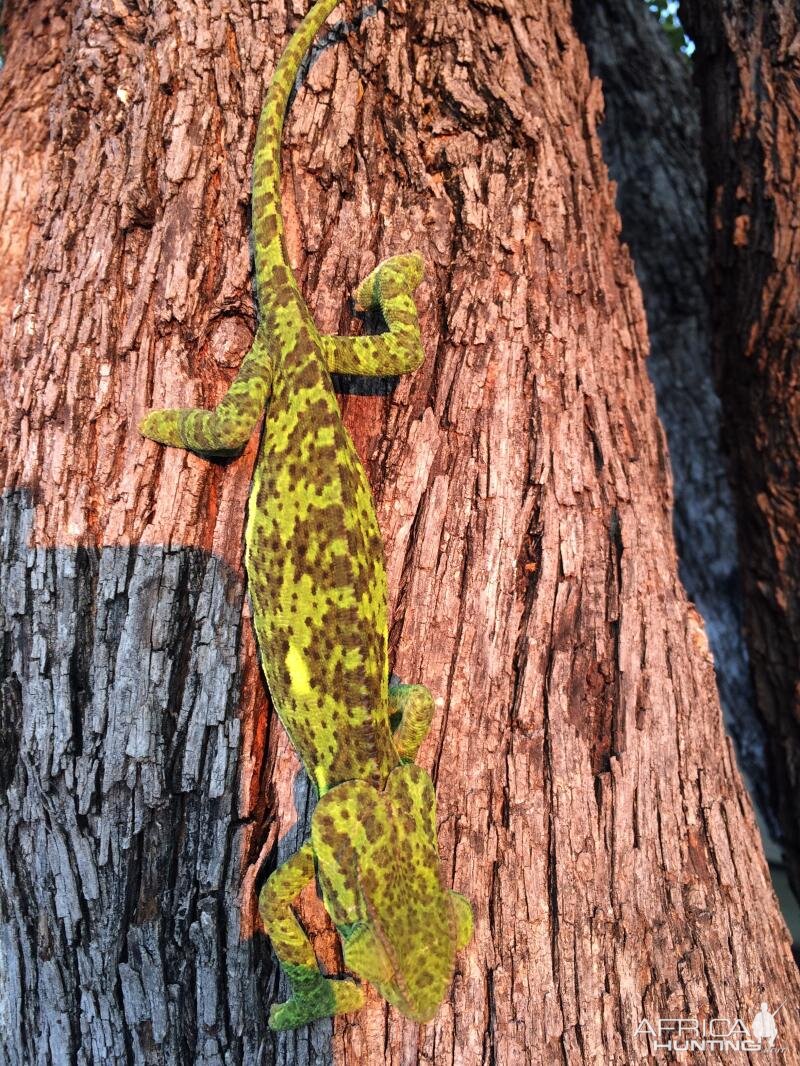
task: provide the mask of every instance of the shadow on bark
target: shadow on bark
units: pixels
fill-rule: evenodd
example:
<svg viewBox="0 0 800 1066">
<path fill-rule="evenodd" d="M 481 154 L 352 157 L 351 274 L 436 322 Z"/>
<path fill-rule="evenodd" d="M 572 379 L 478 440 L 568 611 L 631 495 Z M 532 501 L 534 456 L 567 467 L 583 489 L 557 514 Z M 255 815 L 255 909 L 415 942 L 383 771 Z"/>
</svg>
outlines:
<svg viewBox="0 0 800 1066">
<path fill-rule="evenodd" d="M 578 0 L 574 5 L 576 25 L 588 52 L 593 75 L 601 78 L 606 109 L 599 131 L 611 177 L 617 182 L 617 203 L 622 223 L 622 238 L 629 244 L 643 297 L 650 341 L 649 372 L 655 386 L 659 417 L 667 434 L 674 485 L 674 525 L 682 583 L 703 616 L 714 656 L 721 701 L 743 767 L 773 829 L 776 824 L 769 803 L 763 727 L 754 712 L 747 653 L 741 630 L 741 603 L 734 506 L 720 441 L 721 411 L 712 376 L 709 299 L 707 289 L 708 254 L 704 171 L 701 157 L 699 102 L 686 58 L 676 53 L 642 0 Z"/>
<path fill-rule="evenodd" d="M 0 1034 L 3 1061 L 13 1066 L 39 1061 L 45 1052 L 57 1063 L 75 1062 L 79 1049 L 93 1048 L 93 1061 L 188 1062 L 272 1062 L 275 1039 L 266 1026 L 269 1001 L 282 995 L 267 938 L 253 927 L 257 886 L 304 838 L 313 805 L 307 775 L 297 772 L 293 787 L 297 824 L 278 841 L 268 811 L 269 795 L 243 819 L 237 801 L 237 767 L 243 750 L 257 750 L 258 742 L 246 732 L 269 727 L 236 713 L 241 680 L 238 652 L 244 590 L 241 578 L 211 554 L 194 548 L 140 547 L 30 549 L 28 545 L 33 513 L 29 494 L 15 491 L 0 500 L 0 525 L 5 531 L 0 572 L 3 632 L 0 725 Z M 324 1022 L 286 1039 L 295 1041 L 298 1063 L 330 1054 L 332 1023 Z"/>
<path fill-rule="evenodd" d="M 800 249 L 797 238 L 800 216 L 798 205 L 800 74 L 797 43 L 800 32 L 800 10 L 793 0 L 706 2 L 682 1 L 680 14 L 697 40 L 694 71 L 702 105 L 704 156 L 711 192 L 706 205 L 710 220 L 713 361 L 722 400 L 725 437 L 736 498 L 743 565 L 746 633 L 752 663 L 757 707 L 767 729 L 771 792 L 779 815 L 788 870 L 795 892 L 800 893 L 800 556 L 796 549 L 800 512 L 800 462 L 797 430 L 800 423 Z"/>
<path fill-rule="evenodd" d="M 602 80 L 606 111 L 599 131 L 611 177 L 616 181 L 623 239 L 630 245 L 646 311 L 651 348 L 648 369 L 655 387 L 658 410 L 668 440 L 674 484 L 674 525 L 682 582 L 706 622 L 726 724 L 735 741 L 738 758 L 771 838 L 782 839 L 773 793 L 764 724 L 757 712 L 743 627 L 741 582 L 734 501 L 727 474 L 721 404 L 715 388 L 712 356 L 706 180 L 701 151 L 700 101 L 687 58 L 677 53 L 642 0 L 575 0 L 576 25 L 589 54 L 593 74 Z M 765 841 L 778 894 L 797 937 L 797 901 L 790 893 L 776 840 Z"/>
</svg>

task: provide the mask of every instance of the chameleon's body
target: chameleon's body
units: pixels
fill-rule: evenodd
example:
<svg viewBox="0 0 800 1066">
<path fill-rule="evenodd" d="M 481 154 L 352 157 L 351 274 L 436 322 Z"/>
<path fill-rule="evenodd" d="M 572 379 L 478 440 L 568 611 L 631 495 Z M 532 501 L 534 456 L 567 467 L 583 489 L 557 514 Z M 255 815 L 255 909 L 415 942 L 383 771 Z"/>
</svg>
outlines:
<svg viewBox="0 0 800 1066">
<path fill-rule="evenodd" d="M 364 998 L 359 985 L 324 977 L 290 905 L 307 882 L 318 876 L 326 907 L 343 938 L 346 963 L 407 1015 L 423 1022 L 433 1016 L 450 983 L 456 947 L 469 939 L 472 921 L 468 901 L 442 887 L 438 862 L 433 785 L 425 772 L 411 763 L 430 723 L 434 703 L 423 686 L 388 686 L 386 581 L 381 539 L 368 482 L 340 415 L 329 373 L 396 374 L 414 370 L 424 359 L 413 293 L 423 274 L 419 254 L 396 256 L 379 265 L 357 289 L 356 300 L 363 308 L 380 307 L 390 332 L 374 337 L 332 337 L 319 335 L 287 261 L 280 206 L 280 144 L 284 115 L 300 62 L 336 0 L 319 0 L 302 22 L 278 64 L 261 114 L 253 170 L 253 220 L 260 323 L 253 345 L 229 391 L 214 411 L 166 410 L 151 412 L 139 426 L 145 436 L 206 455 L 233 455 L 245 445 L 264 407 L 267 411 L 263 440 L 255 471 L 246 532 L 246 564 L 259 648 L 274 705 L 320 795 L 309 841 L 269 878 L 260 896 L 260 911 L 293 991 L 290 1000 L 271 1009 L 270 1024 L 279 1030 L 358 1007 Z"/>
</svg>

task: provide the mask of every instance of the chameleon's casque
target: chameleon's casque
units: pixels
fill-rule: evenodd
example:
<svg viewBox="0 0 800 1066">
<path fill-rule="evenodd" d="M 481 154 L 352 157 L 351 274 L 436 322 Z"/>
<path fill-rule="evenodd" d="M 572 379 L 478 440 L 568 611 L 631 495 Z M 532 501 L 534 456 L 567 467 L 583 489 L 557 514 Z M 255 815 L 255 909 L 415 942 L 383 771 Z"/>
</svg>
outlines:
<svg viewBox="0 0 800 1066">
<path fill-rule="evenodd" d="M 430 725 L 434 701 L 422 685 L 388 685 L 386 580 L 382 544 L 368 481 L 341 418 L 329 373 L 394 375 L 415 370 L 424 358 L 413 292 L 423 277 L 420 254 L 396 255 L 380 264 L 357 288 L 356 301 L 363 309 L 380 308 L 389 332 L 369 337 L 320 336 L 300 292 L 286 255 L 280 204 L 280 141 L 286 107 L 302 58 L 337 0 L 320 0 L 301 23 L 275 70 L 260 119 L 253 167 L 253 221 L 260 325 L 235 381 L 215 410 L 163 410 L 151 412 L 139 425 L 143 435 L 208 456 L 233 455 L 244 446 L 264 409 L 266 420 L 250 498 L 246 536 L 246 566 L 259 648 L 273 703 L 321 798 L 313 816 L 311 839 L 269 878 L 260 895 L 260 912 L 291 986 L 291 999 L 270 1009 L 270 1026 L 282 1030 L 361 1006 L 364 993 L 353 981 L 328 979 L 320 971 L 309 941 L 290 906 L 307 882 L 318 877 L 324 903 L 343 940 L 346 964 L 406 1015 L 421 1022 L 432 1018 L 450 986 L 455 952 L 471 936 L 472 914 L 468 902 L 442 885 L 437 848 L 434 790 L 429 776 L 411 762 Z"/>
</svg>

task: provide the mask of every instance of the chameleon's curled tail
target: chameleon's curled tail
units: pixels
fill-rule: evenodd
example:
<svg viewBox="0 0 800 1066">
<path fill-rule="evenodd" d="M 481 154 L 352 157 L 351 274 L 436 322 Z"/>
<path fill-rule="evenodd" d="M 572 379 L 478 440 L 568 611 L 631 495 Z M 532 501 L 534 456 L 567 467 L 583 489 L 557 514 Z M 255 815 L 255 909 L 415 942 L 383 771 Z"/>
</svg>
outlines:
<svg viewBox="0 0 800 1066">
<path fill-rule="evenodd" d="M 253 215 L 252 222 L 255 246 L 257 279 L 267 277 L 274 267 L 287 264 L 283 238 L 280 193 L 280 169 L 281 137 L 286 109 L 297 74 L 317 32 L 328 16 L 341 0 L 318 0 L 306 15 L 295 32 L 277 64 L 261 113 L 256 140 L 253 168 Z"/>
</svg>

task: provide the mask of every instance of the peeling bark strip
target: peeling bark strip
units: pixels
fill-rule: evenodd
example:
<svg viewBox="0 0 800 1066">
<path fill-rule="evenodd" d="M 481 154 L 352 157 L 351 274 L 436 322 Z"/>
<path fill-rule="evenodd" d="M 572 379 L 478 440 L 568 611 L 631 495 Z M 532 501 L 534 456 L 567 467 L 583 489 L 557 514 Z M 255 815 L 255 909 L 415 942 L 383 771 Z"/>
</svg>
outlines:
<svg viewBox="0 0 800 1066">
<path fill-rule="evenodd" d="M 253 332 L 247 221 L 249 161 L 264 85 L 298 11 L 188 3 L 143 13 L 108 3 L 69 2 L 70 35 L 51 114 L 52 146 L 42 180 L 43 216 L 28 245 L 13 318 L 4 324 L 4 358 L 11 367 L 0 428 L 15 447 L 5 456 L 1 594 L 4 674 L 19 691 L 19 750 L 0 815 L 0 1046 L 7 1062 L 488 1064 L 638 1062 L 652 1049 L 634 1030 L 642 1017 L 752 1016 L 761 1000 L 797 1002 L 800 989 L 747 800 L 724 734 L 703 625 L 679 587 L 671 533 L 668 467 L 645 366 L 645 322 L 595 131 L 602 102 L 562 0 L 521 7 L 394 3 L 321 52 L 286 124 L 284 200 L 291 253 L 321 328 L 349 330 L 348 290 L 382 255 L 419 246 L 429 268 L 421 299 L 426 366 L 387 397 L 348 396 L 345 414 L 373 474 L 393 595 L 392 664 L 400 678 L 426 683 L 439 698 L 437 720 L 420 758 L 436 775 L 446 876 L 476 903 L 477 933 L 436 1022 L 420 1031 L 373 999 L 361 1015 L 274 1038 L 266 1032 L 267 1004 L 277 992 L 267 942 L 251 928 L 255 886 L 306 830 L 308 792 L 286 739 L 268 718 L 240 582 L 244 510 L 256 442 L 236 462 L 218 466 L 173 450 L 152 459 L 133 427 L 151 406 L 213 402 L 223 391 Z M 311 899 L 302 910 L 331 969 L 338 952 Z M 788 1060 L 800 1053 L 797 1015 L 787 1010 L 779 1029 Z"/>
<path fill-rule="evenodd" d="M 714 345 L 733 483 L 737 496 L 746 611 L 745 619 L 759 710 L 768 728 L 772 788 L 784 834 L 785 853 L 795 892 L 800 895 L 800 561 L 796 546 L 800 519 L 800 260 L 798 183 L 800 179 L 800 12 L 792 0 L 730 0 L 705 3 L 683 0 L 688 29 L 697 39 L 696 74 L 702 97 L 711 230 L 711 266 Z"/>
</svg>

